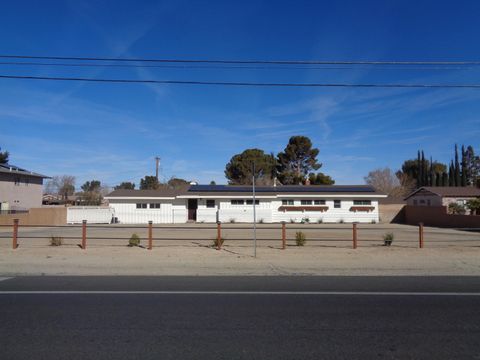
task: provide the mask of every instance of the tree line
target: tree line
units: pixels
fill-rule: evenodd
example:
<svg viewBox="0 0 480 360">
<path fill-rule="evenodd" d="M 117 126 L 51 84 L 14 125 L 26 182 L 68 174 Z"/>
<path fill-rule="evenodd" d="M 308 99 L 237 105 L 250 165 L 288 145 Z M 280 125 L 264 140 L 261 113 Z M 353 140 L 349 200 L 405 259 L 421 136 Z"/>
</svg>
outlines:
<svg viewBox="0 0 480 360">
<path fill-rule="evenodd" d="M 393 196 L 404 196 L 416 189 L 425 186 L 437 187 L 435 186 L 456 187 L 475 186 L 480 187 L 480 156 L 476 155 L 473 146 L 466 146 L 462 145 L 460 154 L 456 143 L 452 158 L 448 165 L 426 157 L 423 150 L 417 150 L 417 158 L 405 160 L 400 169 L 394 173 L 390 168 L 377 169 L 370 172 L 365 178 L 366 183 L 371 185 L 384 192 Z"/>
<path fill-rule="evenodd" d="M 312 184 L 313 185 L 331 185 L 336 182 L 329 176 L 321 172 L 317 172 L 323 165 L 317 161 L 317 157 L 320 152 L 318 148 L 314 148 L 310 139 L 305 136 L 292 136 L 289 140 L 284 150 L 275 155 L 273 152 L 268 154 L 263 150 L 255 148 L 245 150 L 241 153 L 234 155 L 226 165 L 225 170 L 225 175 L 230 185 L 251 185 L 254 177 L 256 181 L 259 185 L 273 185 L 275 180 L 284 185 Z"/>
</svg>

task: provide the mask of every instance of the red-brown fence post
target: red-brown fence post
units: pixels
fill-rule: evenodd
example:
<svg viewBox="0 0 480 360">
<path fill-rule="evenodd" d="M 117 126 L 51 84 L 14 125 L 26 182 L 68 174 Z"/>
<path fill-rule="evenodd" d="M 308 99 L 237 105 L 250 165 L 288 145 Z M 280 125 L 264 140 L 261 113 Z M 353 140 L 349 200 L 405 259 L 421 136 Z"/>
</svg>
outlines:
<svg viewBox="0 0 480 360">
<path fill-rule="evenodd" d="M 353 234 L 353 249 L 356 249 L 357 247 L 357 224 L 355 223 L 353 223 L 352 232 L 353 232 L 352 236 Z"/>
<path fill-rule="evenodd" d="M 282 250 L 285 250 L 286 248 L 286 224 L 283 220 L 282 225 Z"/>
<path fill-rule="evenodd" d="M 152 226 L 153 222 L 151 221 L 149 221 L 148 224 L 148 250 L 152 250 L 153 244 L 153 230 Z"/>
<path fill-rule="evenodd" d="M 424 248 L 424 227 L 423 223 L 419 223 L 419 248 Z"/>
<path fill-rule="evenodd" d="M 13 222 L 13 228 L 12 243 L 12 247 L 13 249 L 17 249 L 18 247 L 18 233 L 19 219 L 14 219 Z"/>
<path fill-rule="evenodd" d="M 217 222 L 217 250 L 221 250 L 222 243 L 221 230 L 221 221 Z"/>
<path fill-rule="evenodd" d="M 86 228 L 87 222 L 87 220 L 83 220 L 82 223 L 82 238 L 81 247 L 84 251 L 86 249 L 87 241 L 86 234 L 87 226 Z"/>
</svg>

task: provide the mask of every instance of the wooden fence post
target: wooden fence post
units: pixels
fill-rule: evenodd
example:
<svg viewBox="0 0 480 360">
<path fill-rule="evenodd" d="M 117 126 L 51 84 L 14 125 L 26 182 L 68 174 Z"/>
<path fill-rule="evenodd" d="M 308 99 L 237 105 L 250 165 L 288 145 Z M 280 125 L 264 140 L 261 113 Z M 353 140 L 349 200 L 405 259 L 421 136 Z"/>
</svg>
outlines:
<svg viewBox="0 0 480 360">
<path fill-rule="evenodd" d="M 12 243 L 12 247 L 13 249 L 17 249 L 18 247 L 18 233 L 19 219 L 14 219 L 13 222 L 13 230 Z"/>
<path fill-rule="evenodd" d="M 217 222 L 217 250 L 221 250 L 222 243 L 221 230 L 221 221 Z"/>
<path fill-rule="evenodd" d="M 153 223 L 154 222 L 150 221 L 148 223 L 148 250 L 152 250 L 153 244 L 153 232 L 152 225 Z"/>
<path fill-rule="evenodd" d="M 283 220 L 282 225 L 282 250 L 285 250 L 286 248 L 286 224 Z"/>
<path fill-rule="evenodd" d="M 84 251 L 86 249 L 87 241 L 86 234 L 86 230 L 87 220 L 83 220 L 82 223 L 82 238 L 81 247 Z"/>
<path fill-rule="evenodd" d="M 419 223 L 419 248 L 424 248 L 424 227 L 423 223 Z"/>
<path fill-rule="evenodd" d="M 357 224 L 355 223 L 353 223 L 352 232 L 353 232 L 352 236 L 353 234 L 353 249 L 356 249 L 357 247 Z"/>
</svg>

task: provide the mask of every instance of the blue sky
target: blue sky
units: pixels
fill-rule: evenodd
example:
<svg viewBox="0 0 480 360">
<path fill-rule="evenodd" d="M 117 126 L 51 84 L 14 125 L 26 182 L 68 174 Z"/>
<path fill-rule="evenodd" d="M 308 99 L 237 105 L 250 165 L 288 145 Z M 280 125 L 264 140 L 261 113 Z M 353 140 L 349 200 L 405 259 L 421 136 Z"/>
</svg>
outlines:
<svg viewBox="0 0 480 360">
<path fill-rule="evenodd" d="M 231 156 L 253 146 L 275 153 L 282 150 L 292 135 L 307 135 L 320 150 L 321 170 L 334 178 L 338 184 L 363 183 L 363 177 L 374 168 L 388 166 L 396 170 L 405 159 L 415 157 L 419 147 L 439 161 L 449 161 L 454 143 L 471 144 L 480 152 L 480 90 L 356 89 L 315 89 L 195 87 L 174 85 L 57 83 L 0 79 L 0 146 L 11 152 L 11 163 L 50 175 L 70 174 L 77 176 L 77 186 L 94 178 L 112 186 L 122 181 L 138 182 L 141 177 L 154 173 L 154 156 L 161 156 L 161 174 L 164 179 L 173 176 L 204 182 L 226 183 L 222 171 Z M 480 1 L 180 1 L 26 1 L 4 2 L 0 5 L 0 54 L 161 58 L 198 58 L 285 60 L 480 60 L 478 41 L 480 34 Z M 0 74 L 154 79 L 295 82 L 431 83 L 479 83 L 480 68 L 430 70 L 378 69 L 363 67 L 352 69 L 278 69 L 133 68 L 128 69 L 64 68 L 0 65 Z"/>
</svg>

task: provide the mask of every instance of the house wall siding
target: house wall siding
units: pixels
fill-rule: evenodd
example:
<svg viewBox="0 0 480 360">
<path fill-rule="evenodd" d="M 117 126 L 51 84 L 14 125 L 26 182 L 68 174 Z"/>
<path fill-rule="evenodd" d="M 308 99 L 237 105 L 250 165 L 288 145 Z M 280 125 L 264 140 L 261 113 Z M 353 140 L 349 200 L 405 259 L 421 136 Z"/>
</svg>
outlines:
<svg viewBox="0 0 480 360">
<path fill-rule="evenodd" d="M 19 175 L 4 173 L 0 173 L 0 202 L 2 205 L 2 210 L 19 210 L 28 209 L 42 206 L 43 181 L 42 178 L 23 175 Z M 17 177 L 20 181 L 16 184 L 15 181 Z"/>
<path fill-rule="evenodd" d="M 371 199 L 372 211 L 360 211 L 354 212 L 350 208 L 354 206 L 354 198 L 341 198 L 341 208 L 334 208 L 334 199 L 325 199 L 328 210 L 324 212 L 303 210 L 304 211 L 283 211 L 278 209 L 282 206 L 282 199 L 265 199 L 259 198 L 259 204 L 255 207 L 257 222 L 274 223 L 283 222 L 300 222 L 307 218 L 312 222 L 336 223 L 341 222 L 349 223 L 353 222 L 368 223 L 379 221 L 378 201 Z M 183 198 L 174 200 L 130 200 L 110 199 L 110 205 L 114 210 L 114 215 L 122 223 L 133 224 L 146 223 L 151 220 L 155 223 L 186 223 L 188 212 L 187 207 L 188 199 Z M 228 222 L 249 223 L 253 222 L 253 204 L 233 205 L 230 198 L 212 198 L 215 202 L 215 208 L 207 208 L 207 199 L 198 199 L 197 222 L 213 223 L 217 221 Z M 160 209 L 150 209 L 148 205 L 153 202 L 162 204 Z M 147 203 L 147 209 L 136 209 L 136 203 Z M 301 197 L 294 199 L 294 206 L 301 206 Z M 252 198 L 244 197 L 244 201 Z"/>
</svg>

